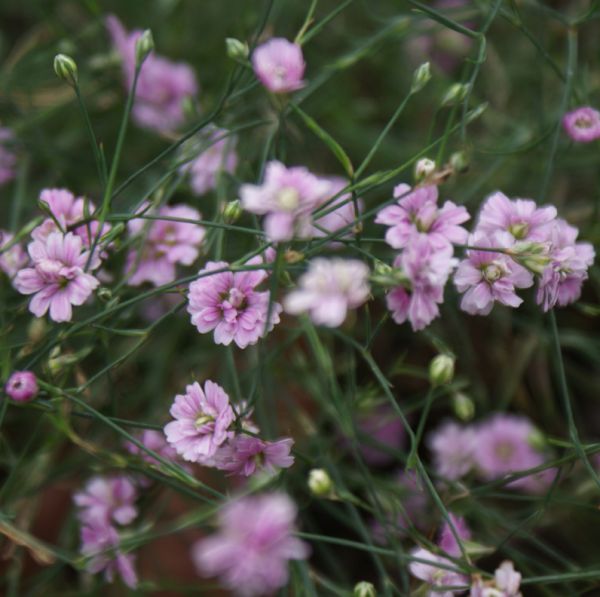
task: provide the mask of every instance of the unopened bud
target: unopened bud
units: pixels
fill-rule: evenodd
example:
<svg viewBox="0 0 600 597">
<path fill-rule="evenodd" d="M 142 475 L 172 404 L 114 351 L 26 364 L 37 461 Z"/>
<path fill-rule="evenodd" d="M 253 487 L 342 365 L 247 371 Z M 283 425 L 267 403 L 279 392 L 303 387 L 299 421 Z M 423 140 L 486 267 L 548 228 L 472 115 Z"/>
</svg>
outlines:
<svg viewBox="0 0 600 597">
<path fill-rule="evenodd" d="M 294 264 L 302 261 L 305 257 L 303 253 L 301 252 L 290 249 L 285 251 L 284 258 L 285 262 L 289 264 Z"/>
<path fill-rule="evenodd" d="M 355 585 L 353 592 L 353 597 L 376 597 L 377 594 L 374 586 L 371 582 L 361 581 Z"/>
<path fill-rule="evenodd" d="M 233 200 L 226 204 L 223 210 L 223 214 L 224 220 L 228 223 L 232 223 L 238 220 L 242 214 L 242 210 L 241 205 L 239 200 Z"/>
<path fill-rule="evenodd" d="M 141 66 L 147 57 L 154 49 L 154 42 L 151 30 L 146 28 L 137 40 L 135 46 L 135 50 L 136 66 L 139 67 Z"/>
<path fill-rule="evenodd" d="M 549 248 L 547 244 L 536 242 L 517 242 L 514 246 L 507 250 L 508 254 L 519 264 L 535 274 L 541 275 L 551 261 L 549 254 Z M 516 239 L 521 235 L 526 234 L 528 230 L 522 230 L 515 225 L 510 231 Z"/>
<path fill-rule="evenodd" d="M 422 64 L 414 71 L 411 89 L 411 93 L 415 93 L 419 91 L 428 83 L 431 78 L 430 62 L 426 62 Z"/>
<path fill-rule="evenodd" d="M 248 57 L 249 53 L 249 49 L 248 44 L 241 41 L 235 38 L 226 38 L 225 42 L 226 46 L 226 52 L 228 57 L 235 60 L 245 61 Z"/>
<path fill-rule="evenodd" d="M 417 183 L 422 181 L 426 179 L 434 173 L 436 169 L 436 162 L 428 158 L 424 158 L 417 161 L 415 165 L 414 172 L 415 179 Z"/>
<path fill-rule="evenodd" d="M 381 286 L 385 288 L 391 288 L 399 286 L 408 286 L 410 282 L 407 276 L 401 269 L 393 267 L 381 261 L 376 261 L 373 273 L 370 277 L 370 280 L 373 284 Z"/>
<path fill-rule="evenodd" d="M 105 287 L 100 287 L 97 292 L 97 295 L 99 299 L 103 302 L 109 302 L 112 298 L 113 297 L 112 292 L 109 288 Z"/>
<path fill-rule="evenodd" d="M 465 98 L 469 89 L 469 85 L 459 83 L 455 83 L 449 87 L 447 91 L 442 100 L 441 106 L 447 106 L 452 105 L 461 101 Z"/>
<path fill-rule="evenodd" d="M 537 451 L 543 452 L 547 447 L 547 443 L 545 435 L 538 429 L 536 428 L 530 432 L 527 439 L 528 444 Z"/>
<path fill-rule="evenodd" d="M 463 393 L 459 392 L 452 397 L 452 404 L 454 412 L 459 419 L 463 421 L 470 421 L 473 417 L 475 413 L 475 406 L 473 401 L 470 397 Z"/>
<path fill-rule="evenodd" d="M 454 376 L 455 358 L 448 354 L 439 354 L 431 360 L 429 367 L 429 380 L 433 386 L 438 386 L 447 384 L 451 382 Z"/>
<path fill-rule="evenodd" d="M 32 344 L 36 344 L 43 339 L 46 333 L 47 329 L 47 324 L 45 319 L 41 318 L 33 318 L 27 329 L 27 334 L 28 338 Z"/>
<path fill-rule="evenodd" d="M 73 58 L 65 54 L 57 54 L 54 59 L 53 67 L 58 78 L 64 81 L 74 88 L 78 82 L 78 68 L 76 63 Z"/>
<path fill-rule="evenodd" d="M 309 471 L 308 486 L 312 494 L 318 497 L 328 497 L 332 495 L 333 491 L 333 483 L 328 473 L 323 469 L 313 469 Z"/>
<path fill-rule="evenodd" d="M 468 154 L 464 151 L 460 151 L 453 153 L 450 157 L 450 164 L 453 170 L 458 173 L 463 173 L 467 171 L 470 164 Z"/>
</svg>

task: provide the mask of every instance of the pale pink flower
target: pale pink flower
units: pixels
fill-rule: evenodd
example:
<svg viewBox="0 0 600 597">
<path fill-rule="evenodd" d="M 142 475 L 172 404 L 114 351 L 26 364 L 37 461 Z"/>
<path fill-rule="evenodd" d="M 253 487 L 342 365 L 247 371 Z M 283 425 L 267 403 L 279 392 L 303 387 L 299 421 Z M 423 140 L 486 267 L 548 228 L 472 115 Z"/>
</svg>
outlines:
<svg viewBox="0 0 600 597">
<path fill-rule="evenodd" d="M 281 492 L 240 498 L 227 504 L 219 514 L 219 532 L 195 544 L 192 553 L 192 558 L 199 573 L 208 576 L 219 576 L 224 586 L 240 596 L 249 597 L 269 594 L 286 585 L 289 576 L 288 561 L 308 558 L 309 546 L 293 535 L 297 509 L 289 497 Z"/>
<path fill-rule="evenodd" d="M 84 269 L 88 260 L 88 253 L 82 250 L 82 239 L 72 233 L 63 234 L 56 232 L 51 232 L 45 242 L 35 241 L 29 244 L 28 250 L 33 266 L 19 271 L 14 281 L 15 288 L 22 294 L 34 294 L 29 304 L 29 310 L 37 317 L 42 317 L 49 309 L 51 319 L 57 322 L 71 321 L 72 315 L 72 305 L 78 306 L 83 304 L 99 284 L 98 280 L 92 275 L 85 273 Z"/>
<path fill-rule="evenodd" d="M 474 455 L 477 448 L 476 441 L 476 435 L 472 427 L 460 425 L 452 421 L 446 421 L 429 435 L 427 443 L 433 457 L 433 465 L 436 473 L 445 479 L 455 481 L 465 476 L 473 467 L 475 462 Z"/>
<path fill-rule="evenodd" d="M 561 219 L 556 219 L 548 238 L 550 245 L 549 251 L 550 263 L 544 270 L 539 281 L 536 297 L 537 303 L 541 305 L 545 312 L 557 305 L 562 306 L 575 302 L 580 296 L 583 283 L 588 277 L 588 268 L 594 263 L 595 253 L 593 246 L 589 243 L 576 242 L 578 230 Z"/>
<path fill-rule="evenodd" d="M 289 454 L 294 441 L 290 438 L 286 438 L 272 442 L 248 435 L 238 434 L 219 449 L 215 456 L 216 468 L 226 471 L 234 475 L 249 477 L 259 471 L 265 470 L 272 474 L 279 469 L 292 467 L 295 458 Z"/>
<path fill-rule="evenodd" d="M 489 236 L 499 233 L 508 233 L 508 238 L 514 242 L 519 241 L 527 241 L 544 242 L 550 230 L 557 215 L 557 209 L 553 206 L 546 206 L 538 207 L 534 201 L 529 199 L 510 199 L 501 192 L 497 191 L 486 198 L 481 209 L 475 231 Z M 508 246 L 506 240 L 502 246 Z"/>
<path fill-rule="evenodd" d="M 417 558 L 425 561 L 411 561 L 409 565 L 409 570 L 412 575 L 421 580 L 431 587 L 431 590 L 427 593 L 428 597 L 450 597 L 465 590 L 464 588 L 450 589 L 444 591 L 436 590 L 436 587 L 460 587 L 468 584 L 467 576 L 459 572 L 440 567 L 440 565 L 452 568 L 456 565 L 449 559 L 443 556 L 437 555 L 423 548 L 416 548 L 410 554 L 412 558 Z"/>
<path fill-rule="evenodd" d="M 313 322 L 317 324 L 332 327 L 340 326 L 346 318 L 348 310 L 357 308 L 369 299 L 370 287 L 368 281 L 370 271 L 367 265 L 360 261 L 356 260 L 337 258 L 326 259 L 322 258 L 315 258 L 310 262 L 308 270 L 299 278 L 299 287 L 288 294 L 284 300 L 284 308 L 286 312 L 293 314 L 308 312 Z"/>
<path fill-rule="evenodd" d="M 505 561 L 496 569 L 493 581 L 484 582 L 481 578 L 477 578 L 471 586 L 470 597 L 522 597 L 520 590 L 520 586 L 522 575 L 514 569 L 514 564 L 510 561 Z"/>
<path fill-rule="evenodd" d="M 139 126 L 163 133 L 172 133 L 185 122 L 184 99 L 198 95 L 199 88 L 194 70 L 186 63 L 175 62 L 151 52 L 143 62 L 137 84 L 134 105 L 132 113 L 133 119 Z M 135 51 L 136 41 L 143 32 L 139 30 L 128 32 L 116 16 L 110 14 L 106 19 L 106 25 L 115 48 L 121 54 L 125 85 L 128 92 L 132 87 L 136 65 Z"/>
<path fill-rule="evenodd" d="M 280 319 L 281 305 L 272 301 L 269 325 L 266 324 L 269 313 L 270 292 L 256 290 L 269 276 L 266 270 L 251 270 L 238 272 L 220 271 L 231 267 L 227 262 L 208 262 L 205 268 L 198 273 L 202 276 L 190 283 L 188 296 L 189 302 L 187 309 L 191 316 L 191 320 L 201 334 L 214 330 L 214 341 L 218 344 L 229 345 L 232 341 L 242 349 L 257 342 L 263 334 L 273 329 Z M 257 265 L 263 262 L 259 257 L 249 260 L 248 265 Z"/>
<path fill-rule="evenodd" d="M 451 245 L 447 244 L 434 248 L 426 236 L 420 235 L 395 259 L 394 266 L 400 268 L 406 277 L 406 284 L 392 289 L 387 295 L 386 300 L 388 308 L 392 314 L 392 318 L 396 323 L 401 324 L 408 320 L 415 332 L 424 328 L 439 315 L 439 306 L 443 301 L 444 288 L 450 274 L 458 261 L 452 257 L 453 249 Z"/>
<path fill-rule="evenodd" d="M 583 143 L 588 143 L 600 138 L 600 112 L 589 106 L 584 106 L 573 110 L 565 114 L 562 121 L 563 126 L 567 134 L 573 141 Z"/>
<path fill-rule="evenodd" d="M 109 476 L 111 477 L 95 476 L 89 480 L 82 491 L 76 493 L 73 497 L 74 503 L 79 507 L 78 518 L 85 524 L 92 524 L 96 522 L 108 525 L 115 523 L 122 525 L 128 524 L 136 518 L 138 513 L 135 503 L 137 496 L 137 491 L 130 479 L 122 475 Z"/>
<path fill-rule="evenodd" d="M 330 184 L 312 174 L 305 167 L 295 167 L 287 168 L 279 161 L 270 161 L 266 167 L 263 185 L 243 184 L 240 189 L 240 196 L 243 209 L 255 214 L 266 215 L 263 225 L 268 240 L 274 242 L 288 241 L 295 237 L 302 238 L 311 238 L 313 231 L 312 212 L 326 197 Z"/>
<path fill-rule="evenodd" d="M 305 64 L 301 47 L 283 38 L 272 38 L 255 49 L 252 55 L 252 66 L 257 77 L 268 90 L 274 93 L 286 93 L 301 89 L 305 84 L 304 78 Z"/>
<path fill-rule="evenodd" d="M 437 544 L 447 554 L 454 557 L 460 557 L 462 552 L 459 544 L 453 532 L 449 522 L 444 521 Z M 472 534 L 464 518 L 450 513 L 449 516 L 453 527 L 456 534 L 462 543 L 471 540 Z"/>
<path fill-rule="evenodd" d="M 30 371 L 14 371 L 10 376 L 4 388 L 7 395 L 13 400 L 19 402 L 27 402 L 33 399 L 37 394 L 39 390 L 37 379 L 34 373 Z"/>
<path fill-rule="evenodd" d="M 469 233 L 460 225 L 471 217 L 463 206 L 456 206 L 452 201 L 446 201 L 440 209 L 437 204 L 438 196 L 438 187 L 434 185 L 419 187 L 412 190 L 407 184 L 400 184 L 394 188 L 394 197 L 400 198 L 396 204 L 388 206 L 379 211 L 374 222 L 389 226 L 385 236 L 386 242 L 392 247 L 398 249 L 405 248 L 418 237 L 426 237 L 434 247 L 441 247 L 447 244 L 465 244 Z"/>
<path fill-rule="evenodd" d="M 483 250 L 469 250 L 466 254 L 466 258 L 460 262 L 454 275 L 454 282 L 459 292 L 464 293 L 461 303 L 461 309 L 473 315 L 489 315 L 496 301 L 506 306 L 517 308 L 523 301 L 514 290 L 518 288 L 527 288 L 533 285 L 533 274 L 517 263 L 508 256 L 502 253 Z M 489 236 L 479 231 L 471 237 L 469 242 L 471 246 L 486 248 L 502 248 L 501 238 L 499 234 Z"/>
<path fill-rule="evenodd" d="M 140 249 L 131 250 L 127 255 L 126 270 L 130 275 L 127 282 L 130 286 L 137 286 L 147 281 L 158 287 L 176 280 L 176 264 L 189 266 L 198 258 L 205 235 L 205 228 L 193 222 L 201 220 L 201 214 L 195 209 L 186 205 L 177 205 L 172 207 L 163 206 L 158 209 L 157 220 L 146 220 L 138 217 L 129 221 L 128 226 L 130 234 L 143 236 L 143 243 Z M 145 216 L 153 212 L 144 210 L 146 206 L 142 206 Z"/>
<path fill-rule="evenodd" d="M 10 145 L 14 138 L 14 136 L 11 130 L 4 127 L 0 127 L 0 186 L 4 185 L 15 177 L 16 169 L 17 157 Z"/>
<path fill-rule="evenodd" d="M 234 434 L 228 430 L 235 417 L 229 401 L 229 397 L 219 385 L 207 379 L 204 385 L 204 390 L 197 381 L 186 387 L 186 393 L 182 395 L 176 395 L 169 414 L 176 420 L 167 424 L 164 429 L 167 440 L 185 460 L 193 462 L 209 463 L 220 446 Z"/>
<path fill-rule="evenodd" d="M 4 272 L 11 280 L 16 275 L 18 271 L 26 266 L 29 260 L 27 253 L 23 248 L 20 243 L 15 243 L 9 248 L 5 248 L 14 238 L 12 234 L 4 230 L 0 230 L 0 270 Z"/>
</svg>

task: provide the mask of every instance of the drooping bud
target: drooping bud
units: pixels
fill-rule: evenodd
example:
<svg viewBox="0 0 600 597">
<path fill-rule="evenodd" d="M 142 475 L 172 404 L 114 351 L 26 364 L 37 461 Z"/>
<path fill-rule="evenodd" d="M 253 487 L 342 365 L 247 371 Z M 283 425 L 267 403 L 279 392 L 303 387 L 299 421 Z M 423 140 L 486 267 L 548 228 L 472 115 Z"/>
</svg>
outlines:
<svg viewBox="0 0 600 597">
<path fill-rule="evenodd" d="M 146 28 L 137 40 L 135 46 L 135 51 L 136 65 L 139 69 L 147 57 L 154 49 L 154 42 L 151 30 Z"/>
<path fill-rule="evenodd" d="M 414 170 L 414 176 L 417 183 L 421 182 L 426 179 L 434 173 L 436 169 L 436 162 L 428 158 L 422 158 L 416 162 Z"/>
<path fill-rule="evenodd" d="M 454 412 L 459 419 L 466 422 L 471 420 L 475 413 L 475 406 L 473 400 L 468 396 L 462 392 L 458 392 L 452 396 L 452 405 Z"/>
<path fill-rule="evenodd" d="M 419 91 L 428 83 L 431 78 L 430 62 L 426 62 L 422 64 L 414 71 L 411 89 L 411 93 L 415 93 Z"/>
<path fill-rule="evenodd" d="M 447 354 L 439 354 L 431 360 L 429 367 L 429 377 L 430 383 L 434 386 L 438 386 L 447 384 L 451 382 L 454 376 L 455 360 L 454 356 Z"/>
<path fill-rule="evenodd" d="M 223 210 L 223 214 L 224 220 L 228 223 L 232 223 L 238 220 L 241 215 L 243 211 L 241 207 L 240 201 L 236 199 L 227 203 Z"/>
<path fill-rule="evenodd" d="M 76 63 L 73 58 L 65 54 L 57 54 L 54 59 L 53 66 L 56 74 L 58 78 L 64 81 L 72 87 L 76 87 L 78 83 L 78 68 Z"/>
<path fill-rule="evenodd" d="M 456 83 L 451 85 L 448 89 L 446 93 L 443 97 L 441 104 L 443 106 L 448 106 L 453 105 L 460 102 L 464 99 L 467 94 L 469 90 L 469 85 L 467 84 Z"/>
<path fill-rule="evenodd" d="M 361 581 L 355 585 L 353 592 L 353 597 L 376 597 L 377 594 L 374 586 L 371 582 Z"/>
<path fill-rule="evenodd" d="M 309 471 L 308 486 L 312 494 L 318 497 L 330 497 L 333 492 L 333 483 L 328 473 L 323 469 L 313 469 Z"/>
<path fill-rule="evenodd" d="M 234 60 L 240 61 L 244 61 L 248 58 L 249 54 L 249 49 L 248 44 L 241 41 L 235 38 L 226 38 L 225 42 L 226 46 L 226 52 L 228 57 Z"/>
</svg>

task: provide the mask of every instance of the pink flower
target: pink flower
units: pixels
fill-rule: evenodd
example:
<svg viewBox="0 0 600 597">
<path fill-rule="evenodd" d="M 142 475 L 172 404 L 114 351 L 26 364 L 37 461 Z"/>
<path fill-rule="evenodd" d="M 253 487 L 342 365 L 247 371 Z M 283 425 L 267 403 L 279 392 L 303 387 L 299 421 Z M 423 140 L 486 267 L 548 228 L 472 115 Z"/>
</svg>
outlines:
<svg viewBox="0 0 600 597">
<path fill-rule="evenodd" d="M 453 249 L 451 245 L 447 244 L 434 248 L 426 236 L 420 235 L 395 259 L 394 266 L 400 267 L 406 278 L 406 286 L 399 286 L 391 290 L 386 298 L 388 308 L 392 313 L 392 318 L 396 323 L 401 324 L 409 320 L 414 331 L 423 329 L 440 314 L 438 305 L 443 302 L 444 287 L 451 272 L 455 266 L 457 260 L 452 257 Z"/>
<path fill-rule="evenodd" d="M 100 523 L 106 525 L 117 523 L 121 525 L 129 524 L 137 517 L 138 511 L 134 504 L 137 498 L 137 492 L 135 486 L 126 476 L 120 475 L 109 477 L 95 476 L 89 480 L 83 490 L 75 494 L 73 498 L 74 502 L 80 509 L 78 517 L 85 524 Z"/>
<path fill-rule="evenodd" d="M 4 185 L 15 177 L 17 157 L 9 144 L 14 140 L 14 136 L 11 130 L 4 127 L 0 127 L 0 186 Z"/>
<path fill-rule="evenodd" d="M 127 224 L 131 235 L 145 235 L 141 249 L 129 251 L 127 258 L 126 269 L 129 274 L 128 285 L 137 286 L 147 281 L 159 287 L 176 279 L 176 264 L 190 266 L 198 257 L 200 248 L 205 236 L 205 228 L 193 222 L 201 219 L 201 214 L 195 209 L 186 205 L 171 206 L 161 206 L 158 211 L 158 218 L 166 218 L 163 220 L 159 219 L 148 222 L 140 217 L 132 220 Z M 148 213 L 143 205 L 144 216 Z"/>
<path fill-rule="evenodd" d="M 199 89 L 195 74 L 191 67 L 185 63 L 172 61 L 151 52 L 143 62 L 137 84 L 133 117 L 139 126 L 165 133 L 173 132 L 184 123 L 185 117 L 183 103 L 185 98 L 195 96 Z M 136 41 L 142 33 L 141 30 L 127 31 L 116 16 L 110 14 L 106 19 L 106 25 L 115 48 L 121 55 L 123 63 L 124 80 L 128 92 L 132 87 L 136 65 L 135 50 Z"/>
<path fill-rule="evenodd" d="M 305 84 L 304 78 L 305 64 L 301 47 L 297 44 L 290 42 L 284 38 L 273 38 L 254 49 L 252 56 L 252 66 L 257 77 L 268 90 L 274 93 L 288 93 L 302 88 Z"/>
<path fill-rule="evenodd" d="M 521 591 L 519 591 L 522 575 L 514 569 L 514 564 L 510 561 L 505 561 L 496 569 L 493 581 L 484 582 L 478 577 L 471 586 L 470 597 L 522 597 Z"/>
<path fill-rule="evenodd" d="M 295 459 L 289 453 L 294 442 L 290 437 L 272 442 L 262 440 L 259 438 L 243 434 L 239 434 L 218 450 L 215 459 L 217 468 L 235 475 L 248 477 L 263 469 L 272 474 L 278 469 L 291 467 Z"/>
<path fill-rule="evenodd" d="M 366 463 L 375 466 L 388 464 L 397 457 L 390 451 L 393 450 L 400 451 L 404 442 L 406 433 L 402 422 L 395 411 L 388 404 L 381 404 L 365 412 L 360 413 L 357 419 L 357 425 L 360 453 Z M 386 447 L 390 448 L 389 452 L 385 450 Z M 366 441 L 361 441 L 363 435 Z"/>
<path fill-rule="evenodd" d="M 219 515 L 220 529 L 218 533 L 195 544 L 191 555 L 200 574 L 208 576 L 219 576 L 223 584 L 237 595 L 248 597 L 269 594 L 284 586 L 288 580 L 288 561 L 292 559 L 305 559 L 309 553 L 309 548 L 304 542 L 293 536 L 297 508 L 286 494 L 272 493 L 241 498 L 227 504 Z"/>
<path fill-rule="evenodd" d="M 433 589 L 436 587 L 457 587 L 468 584 L 468 579 L 464 574 L 445 568 L 446 567 L 455 567 L 455 564 L 449 559 L 445 557 L 437 555 L 423 548 L 416 548 L 411 553 L 411 557 L 425 561 L 412 561 L 409 565 L 409 570 L 412 575 L 421 580 L 432 587 L 431 591 L 427 594 L 431 597 L 451 597 L 456 594 L 464 591 L 464 588 L 441 591 Z M 444 569 L 439 565 L 445 566 Z"/>
<path fill-rule="evenodd" d="M 454 275 L 454 282 L 459 292 L 465 293 L 461 301 L 461 309 L 473 315 L 486 315 L 490 313 L 496 300 L 506 306 L 517 308 L 523 301 L 515 292 L 515 288 L 527 288 L 533 285 L 533 276 L 530 272 L 503 253 L 487 251 L 469 250 L 465 259 L 460 262 Z M 481 232 L 473 235 L 468 243 L 472 246 L 495 248 L 501 248 L 502 244 L 499 234 L 488 236 Z"/>
<path fill-rule="evenodd" d="M 571 111 L 565 114 L 562 121 L 563 126 L 568 136 L 575 142 L 588 143 L 600 138 L 600 112 L 588 106 L 584 106 Z"/>
<path fill-rule="evenodd" d="M 293 314 L 308 312 L 314 323 L 331 327 L 340 326 L 346 318 L 348 309 L 355 309 L 368 300 L 370 292 L 370 287 L 368 281 L 370 271 L 367 265 L 360 261 L 337 258 L 326 259 L 322 258 L 315 258 L 310 262 L 308 271 L 299 278 L 299 288 L 289 293 L 284 300 L 284 307 L 287 312 Z"/>
<path fill-rule="evenodd" d="M 39 390 L 36 377 L 34 373 L 30 371 L 14 371 L 10 376 L 5 386 L 5 393 L 13 400 L 19 402 L 27 402 L 33 399 L 37 394 Z"/>
<path fill-rule="evenodd" d="M 243 184 L 240 189 L 241 206 L 249 212 L 261 215 L 266 214 L 263 225 L 268 240 L 274 242 L 288 241 L 295 237 L 302 238 L 310 238 L 313 231 L 311 212 L 323 201 L 330 187 L 329 183 L 316 177 L 303 167 L 286 168 L 283 164 L 277 161 L 270 161 L 266 167 L 263 185 Z"/>
<path fill-rule="evenodd" d="M 551 260 L 549 266 L 544 269 L 540 278 L 536 296 L 537 303 L 541 305 L 545 312 L 557 305 L 562 306 L 575 302 L 580 296 L 583 283 L 588 277 L 588 269 L 593 263 L 595 256 L 593 246 L 589 243 L 577 243 L 578 230 L 561 219 L 557 219 L 554 223 L 548 239 L 550 244 L 549 255 Z"/>
<path fill-rule="evenodd" d="M 13 235 L 6 231 L 0 230 L 0 270 L 12 279 L 16 275 L 18 271 L 26 266 L 29 260 L 27 254 L 22 247 L 20 243 L 13 244 L 10 248 L 6 249 L 5 248 L 13 239 Z"/>
<path fill-rule="evenodd" d="M 29 304 L 29 310 L 37 317 L 42 317 L 49 309 L 51 319 L 57 322 L 70 321 L 72 317 L 72 305 L 78 306 L 83 304 L 99 283 L 97 279 L 84 271 L 88 258 L 88 253 L 82 250 L 82 239 L 72 233 L 63 234 L 56 232 L 51 232 L 45 242 L 35 241 L 29 244 L 28 250 L 33 266 L 19 271 L 14 282 L 15 288 L 22 294 L 34 294 Z"/>
<path fill-rule="evenodd" d="M 279 314 L 282 306 L 273 301 L 268 327 L 266 324 L 269 310 L 270 292 L 255 289 L 268 278 L 268 272 L 264 270 L 251 270 L 233 273 L 224 271 L 212 274 L 210 272 L 231 267 L 227 262 L 208 262 L 205 268 L 198 273 L 203 276 L 189 284 L 189 302 L 187 310 L 191 315 L 191 320 L 201 334 L 214 330 L 214 341 L 218 344 L 229 345 L 232 341 L 242 349 L 257 342 L 265 332 L 272 330 L 275 324 L 279 323 Z M 247 263 L 251 265 L 261 263 L 260 258 L 254 258 Z"/>
<path fill-rule="evenodd" d="M 208 463 L 219 447 L 233 434 L 228 429 L 235 417 L 229 402 L 229 397 L 219 385 L 207 379 L 203 390 L 198 382 L 188 385 L 184 395 L 176 395 L 170 413 L 175 420 L 167 424 L 164 429 L 167 440 L 186 461 Z"/>
<path fill-rule="evenodd" d="M 470 427 L 460 425 L 452 421 L 447 421 L 429 435 L 427 444 L 433 456 L 433 462 L 436 473 L 447 480 L 454 481 L 464 477 L 474 466 L 475 452 L 477 448 L 475 431 Z"/>
<path fill-rule="evenodd" d="M 92 521 L 81 527 L 82 554 L 90 558 L 86 565 L 86 570 L 93 574 L 103 571 L 105 579 L 109 582 L 113 582 L 116 573 L 130 589 L 136 589 L 138 582 L 137 575 L 133 565 L 134 555 L 124 555 L 119 549 L 120 540 L 117 530 L 108 524 L 96 521 Z"/>
<path fill-rule="evenodd" d="M 430 186 L 418 187 L 413 190 L 406 184 L 400 184 L 394 188 L 394 196 L 399 198 L 397 204 L 386 207 L 379 211 L 374 222 L 389 226 L 385 237 L 387 242 L 391 247 L 399 249 L 404 248 L 420 236 L 426 236 L 434 247 L 440 247 L 446 244 L 464 244 L 468 236 L 466 229 L 459 225 L 467 221 L 470 217 L 466 209 L 461 206 L 456 206 L 452 201 L 446 201 L 440 209 L 437 204 L 438 194 L 438 186 Z"/>
<path fill-rule="evenodd" d="M 438 546 L 447 554 L 454 557 L 460 557 L 461 553 L 461 549 L 459 544 L 456 539 L 449 523 L 445 521 L 441 530 L 438 542 Z M 468 541 L 472 538 L 471 532 L 464 518 L 453 514 L 449 514 L 454 530 L 461 542 Z"/>
<path fill-rule="evenodd" d="M 556 207 L 550 206 L 538 207 L 533 200 L 525 199 L 517 199 L 511 200 L 502 193 L 498 191 L 487 197 L 480 212 L 477 224 L 476 231 L 490 236 L 497 232 L 508 233 L 508 238 L 513 241 L 532 241 L 541 242 L 545 241 L 553 222 L 557 215 Z M 511 243 L 505 242 L 502 246 L 507 246 Z"/>
</svg>

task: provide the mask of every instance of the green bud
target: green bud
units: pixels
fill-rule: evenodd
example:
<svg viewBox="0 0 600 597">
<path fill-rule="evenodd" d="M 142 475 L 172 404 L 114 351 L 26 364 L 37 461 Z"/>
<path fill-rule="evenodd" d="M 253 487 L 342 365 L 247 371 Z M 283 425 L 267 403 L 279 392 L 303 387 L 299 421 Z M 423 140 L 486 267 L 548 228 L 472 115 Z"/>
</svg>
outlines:
<svg viewBox="0 0 600 597">
<path fill-rule="evenodd" d="M 328 473 L 323 469 L 313 469 L 309 471 L 308 486 L 312 494 L 318 497 L 330 497 L 333 492 L 333 483 Z"/>
<path fill-rule="evenodd" d="M 402 269 L 394 268 L 381 261 L 376 261 L 373 274 L 371 275 L 370 279 L 374 284 L 386 287 L 406 286 L 409 285 L 409 281 Z"/>
<path fill-rule="evenodd" d="M 239 200 L 233 200 L 226 204 L 223 210 L 223 214 L 224 220 L 228 223 L 232 223 L 238 220 L 241 215 L 243 211 Z"/>
<path fill-rule="evenodd" d="M 470 164 L 468 154 L 464 151 L 459 151 L 452 154 L 449 161 L 452 168 L 455 172 L 460 173 L 465 173 L 468 169 Z"/>
<path fill-rule="evenodd" d="M 468 421 L 472 419 L 475 413 L 475 405 L 472 399 L 467 395 L 461 392 L 455 393 L 452 398 L 452 405 L 454 412 L 459 419 L 463 421 Z"/>
<path fill-rule="evenodd" d="M 76 87 L 78 82 L 78 68 L 76 63 L 73 58 L 65 54 L 57 54 L 54 59 L 53 66 L 56 74 L 58 78 L 64 81 L 72 87 Z"/>
<path fill-rule="evenodd" d="M 539 429 L 535 428 L 528 436 L 527 440 L 529 445 L 536 450 L 542 452 L 547 448 L 547 442 L 545 436 Z"/>
<path fill-rule="evenodd" d="M 97 295 L 99 299 L 103 302 L 109 302 L 112 298 L 113 297 L 112 292 L 109 288 L 105 287 L 100 287 L 97 292 Z"/>
<path fill-rule="evenodd" d="M 426 62 L 422 64 L 414 71 L 411 89 L 411 93 L 415 93 L 419 91 L 428 83 L 431 78 L 430 62 Z"/>
<path fill-rule="evenodd" d="M 355 585 L 353 592 L 353 597 L 376 597 L 377 594 L 374 586 L 371 582 L 361 581 Z"/>
<path fill-rule="evenodd" d="M 548 245 L 544 243 L 534 242 L 528 242 L 518 242 L 506 252 L 515 260 L 515 261 L 533 273 L 541 275 L 550 262 L 549 249 Z M 509 231 L 516 237 L 527 233 L 527 229 L 521 229 L 517 224 Z"/>
<path fill-rule="evenodd" d="M 414 176 L 417 183 L 421 182 L 426 179 L 434 173 L 436 169 L 436 162 L 428 158 L 424 158 L 417 161 L 415 165 L 414 172 Z"/>
<path fill-rule="evenodd" d="M 245 61 L 248 57 L 249 53 L 249 49 L 248 44 L 241 41 L 235 38 L 225 38 L 226 52 L 228 57 L 234 60 Z"/>
<path fill-rule="evenodd" d="M 442 100 L 441 106 L 447 106 L 452 105 L 458 103 L 463 100 L 466 96 L 469 89 L 469 85 L 465 84 L 455 83 L 449 87 L 447 91 Z"/>
<path fill-rule="evenodd" d="M 451 382 L 454 376 L 455 360 L 454 356 L 447 354 L 439 354 L 431 360 L 429 367 L 429 380 L 433 386 L 438 386 L 447 384 Z"/>
<path fill-rule="evenodd" d="M 136 66 L 139 67 L 141 66 L 147 57 L 154 49 L 154 42 L 151 30 L 150 29 L 146 29 L 137 40 L 135 46 L 135 50 Z"/>
</svg>

